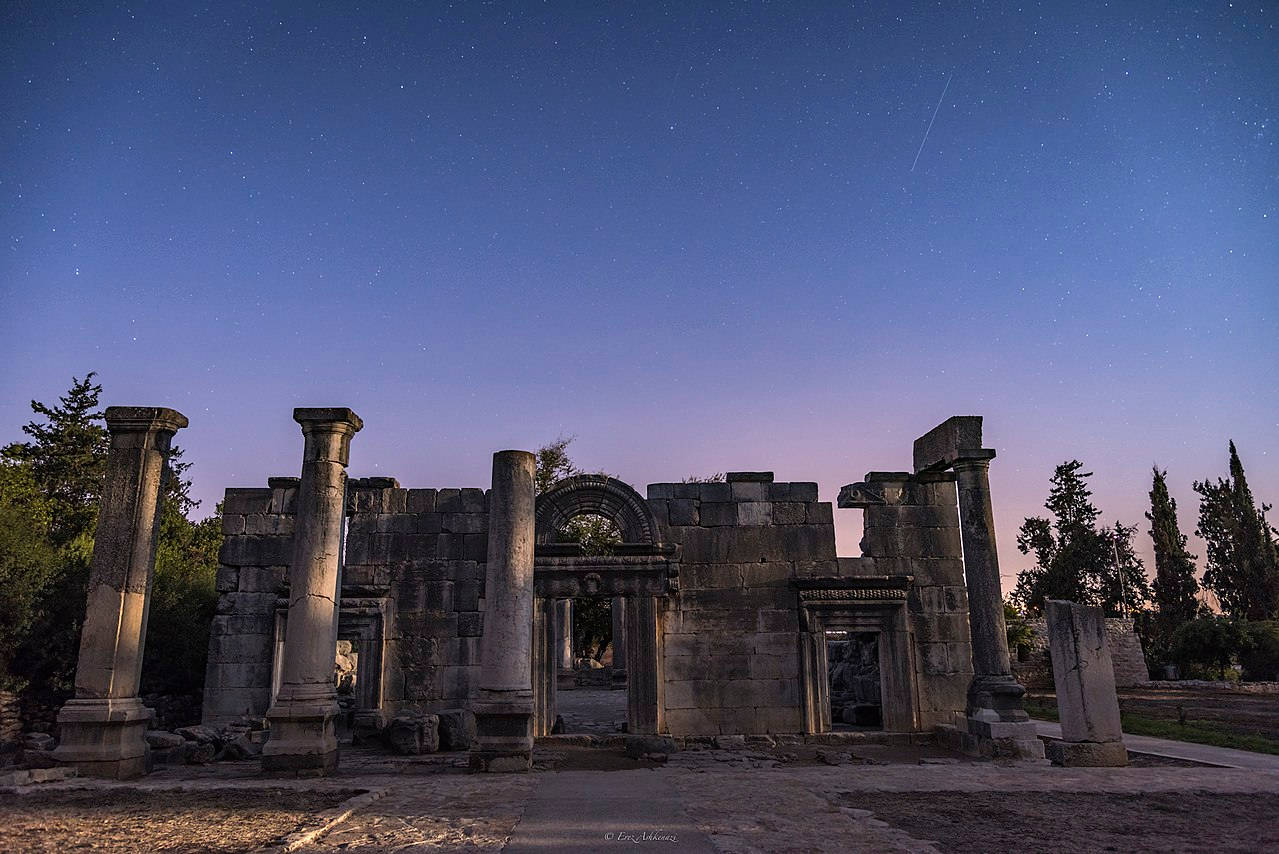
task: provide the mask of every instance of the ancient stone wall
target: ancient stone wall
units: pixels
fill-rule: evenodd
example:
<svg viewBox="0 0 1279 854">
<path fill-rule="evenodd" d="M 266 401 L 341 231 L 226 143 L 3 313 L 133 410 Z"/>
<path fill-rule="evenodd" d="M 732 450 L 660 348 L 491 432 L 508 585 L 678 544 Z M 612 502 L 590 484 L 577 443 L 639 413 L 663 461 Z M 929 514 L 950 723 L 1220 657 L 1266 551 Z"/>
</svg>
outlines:
<svg viewBox="0 0 1279 854">
<path fill-rule="evenodd" d="M 913 577 L 908 598 L 908 610 L 914 646 L 916 686 L 920 729 L 930 729 L 935 725 L 956 723 L 965 709 L 967 689 L 973 673 L 967 601 L 954 474 L 944 473 L 871 472 L 863 482 L 850 487 L 864 497 L 864 530 L 861 561 L 841 561 L 849 575 L 908 575 Z"/>
<path fill-rule="evenodd" d="M 1121 618 L 1105 618 L 1106 640 L 1113 664 L 1116 686 L 1120 688 L 1132 687 L 1150 680 L 1139 637 L 1135 634 L 1132 620 Z M 1045 622 L 1042 618 L 1028 621 L 1032 634 L 1024 651 L 1009 649 L 1013 672 L 1020 683 L 1031 690 L 1054 690 L 1054 681 L 1048 649 L 1048 636 Z"/>
<path fill-rule="evenodd" d="M 487 523 L 486 497 L 483 489 L 401 489 L 392 478 L 370 478 L 348 482 L 348 523 L 342 591 L 344 603 L 385 602 L 386 625 L 378 628 L 381 639 L 381 704 L 388 715 L 408 706 L 429 710 L 466 706 L 478 665 Z M 227 489 L 224 507 L 224 541 L 217 580 L 219 602 L 212 628 L 203 717 L 206 723 L 221 724 L 245 715 L 261 717 L 270 706 L 278 614 L 283 611 L 291 553 L 297 479 L 273 478 L 268 489 Z M 350 620 L 345 605 L 338 624 L 341 638 Z"/>
<path fill-rule="evenodd" d="M 647 499 L 662 528 L 662 541 L 680 544 L 680 593 L 667 599 L 661 619 L 665 680 L 665 724 L 673 735 L 801 732 L 804 724 L 800 698 L 800 651 L 798 598 L 790 580 L 798 575 L 834 575 L 836 568 L 832 504 L 818 501 L 816 483 L 774 483 L 769 473 L 735 475 L 730 483 L 650 484 Z"/>
</svg>

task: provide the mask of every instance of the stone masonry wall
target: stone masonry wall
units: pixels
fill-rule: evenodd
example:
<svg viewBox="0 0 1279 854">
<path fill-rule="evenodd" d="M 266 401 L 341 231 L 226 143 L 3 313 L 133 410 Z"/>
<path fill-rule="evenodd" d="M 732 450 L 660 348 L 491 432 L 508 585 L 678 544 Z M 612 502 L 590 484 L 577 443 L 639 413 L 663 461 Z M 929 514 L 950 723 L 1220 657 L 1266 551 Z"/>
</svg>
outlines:
<svg viewBox="0 0 1279 854">
<path fill-rule="evenodd" d="M 342 596 L 390 599 L 385 636 L 383 708 L 391 714 L 408 706 L 428 711 L 466 705 L 478 668 L 488 516 L 486 495 L 483 489 L 401 489 L 392 478 L 369 478 L 348 483 L 348 524 Z M 212 628 L 203 715 L 204 722 L 218 725 L 245 715 L 262 717 L 270 706 L 276 612 L 287 592 L 288 565 L 291 559 L 296 478 L 272 478 L 268 489 L 227 489 L 224 505 L 224 540 L 217 579 L 219 600 Z"/>
<path fill-rule="evenodd" d="M 915 654 L 915 668 L 920 728 L 927 731 L 938 725 L 955 723 L 963 714 L 973 670 L 957 496 L 953 473 L 913 474 L 895 472 L 871 472 L 860 486 L 883 501 L 864 510 L 863 559 L 856 564 L 863 574 L 914 576 L 907 603 Z"/>
<path fill-rule="evenodd" d="M 789 581 L 797 575 L 834 575 L 837 569 L 831 504 L 817 501 L 816 483 L 771 483 L 771 476 L 759 475 L 757 479 L 738 479 L 727 483 L 655 484 L 648 486 L 648 501 L 662 529 L 661 540 L 680 544 L 680 592 L 667 600 L 662 618 L 666 725 L 671 735 L 700 735 L 802 732 L 804 725 L 800 696 L 800 635 L 797 593 Z"/>
<path fill-rule="evenodd" d="M 1106 640 L 1113 664 L 1116 688 L 1133 687 L 1150 679 L 1140 641 L 1130 619 L 1110 617 L 1105 619 Z M 1028 620 L 1032 635 L 1022 660 L 1017 649 L 1009 649 L 1013 672 L 1021 684 L 1029 689 L 1051 691 L 1055 688 L 1048 649 L 1048 636 L 1044 619 Z"/>
</svg>

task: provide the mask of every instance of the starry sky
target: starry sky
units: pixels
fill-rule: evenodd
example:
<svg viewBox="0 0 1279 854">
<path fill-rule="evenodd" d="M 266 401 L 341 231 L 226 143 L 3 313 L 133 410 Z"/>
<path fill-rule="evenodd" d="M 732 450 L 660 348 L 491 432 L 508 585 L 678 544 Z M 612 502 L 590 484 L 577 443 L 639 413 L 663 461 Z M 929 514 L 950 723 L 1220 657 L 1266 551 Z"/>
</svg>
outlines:
<svg viewBox="0 0 1279 854">
<path fill-rule="evenodd" d="M 951 414 L 985 415 L 1005 587 L 1028 562 L 1014 547 L 1020 518 L 1040 512 L 1053 465 L 1076 456 L 1086 464 L 1105 520 L 1143 523 L 1152 463 L 1167 468 L 1185 531 L 1194 528 L 1193 480 L 1226 473 L 1226 440 L 1236 440 L 1258 497 L 1279 503 L 1279 147 L 1279 6 L 1263 2 L 833 3 L 74 3 L 14 0 L 0 6 L 0 441 L 18 440 L 32 398 L 50 401 L 88 370 L 98 370 L 106 404 L 175 406 L 192 420 L 179 436 L 206 511 L 228 485 L 257 485 L 301 467 L 294 405 L 351 405 L 367 423 L 352 445 L 352 475 L 390 475 L 411 486 L 487 485 L 491 451 L 573 435 L 576 460 L 638 485 L 725 470 L 775 469 L 779 480 L 817 480 L 823 501 L 870 470 L 909 469 L 912 439 Z M 836 511 L 840 554 L 857 554 L 858 511 Z"/>
</svg>

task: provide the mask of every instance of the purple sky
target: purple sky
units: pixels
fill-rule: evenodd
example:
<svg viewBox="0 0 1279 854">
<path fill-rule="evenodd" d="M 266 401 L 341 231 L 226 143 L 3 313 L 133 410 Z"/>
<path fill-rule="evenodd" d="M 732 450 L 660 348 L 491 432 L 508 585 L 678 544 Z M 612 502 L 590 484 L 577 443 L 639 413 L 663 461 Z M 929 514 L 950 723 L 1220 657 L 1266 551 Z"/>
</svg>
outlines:
<svg viewBox="0 0 1279 854">
<path fill-rule="evenodd" d="M 1143 521 L 1152 462 L 1167 468 L 1185 532 L 1195 527 L 1194 479 L 1225 474 L 1227 438 L 1236 440 L 1257 497 L 1279 502 L 1279 148 L 1279 10 L 1259 3 L 736 4 L 713 10 L 684 2 L 623 7 L 518 4 L 407 11 L 398 4 L 73 4 L 41 1 L 0 6 L 0 365 L 0 441 L 19 439 L 31 397 L 50 401 L 87 370 L 99 370 L 107 404 L 174 405 L 192 420 L 179 436 L 207 510 L 227 485 L 257 485 L 301 466 L 294 405 L 351 405 L 367 422 L 353 446 L 352 475 L 386 474 L 410 486 L 487 485 L 491 452 L 575 434 L 574 458 L 637 485 L 732 469 L 774 469 L 779 479 L 818 480 L 824 501 L 869 470 L 909 468 L 912 439 L 951 414 L 984 414 L 1005 577 L 1028 565 L 1013 542 L 1021 517 L 1040 512 L 1053 465 L 1075 456 L 1086 463 L 1105 520 Z M 857 511 L 837 511 L 841 554 L 856 554 Z"/>
</svg>

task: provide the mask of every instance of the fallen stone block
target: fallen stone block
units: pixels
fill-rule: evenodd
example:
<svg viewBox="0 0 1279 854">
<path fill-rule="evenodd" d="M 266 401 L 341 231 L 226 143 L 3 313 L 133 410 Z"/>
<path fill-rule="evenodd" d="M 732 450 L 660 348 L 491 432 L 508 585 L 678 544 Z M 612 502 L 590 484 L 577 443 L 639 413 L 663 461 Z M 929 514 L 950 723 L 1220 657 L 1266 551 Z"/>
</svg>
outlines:
<svg viewBox="0 0 1279 854">
<path fill-rule="evenodd" d="M 176 733 L 186 739 L 201 744 L 211 744 L 218 748 L 222 746 L 223 738 L 219 732 L 210 727 L 202 725 L 179 728 Z"/>
<path fill-rule="evenodd" d="M 23 750 L 36 751 L 52 751 L 56 745 L 54 738 L 50 735 L 45 733 L 29 733 L 23 736 L 22 743 Z"/>
<path fill-rule="evenodd" d="M 446 751 L 470 750 L 475 737 L 475 723 L 474 716 L 467 709 L 448 709 L 438 713 L 439 750 Z"/>
<path fill-rule="evenodd" d="M 165 750 L 182 746 L 186 740 L 184 737 L 175 733 L 157 730 L 147 731 L 145 737 L 147 743 L 153 750 Z"/>
<path fill-rule="evenodd" d="M 439 716 L 432 714 L 397 715 L 386 729 L 386 738 L 389 745 L 395 752 L 404 755 L 416 755 L 436 752 L 439 748 Z"/>
</svg>

